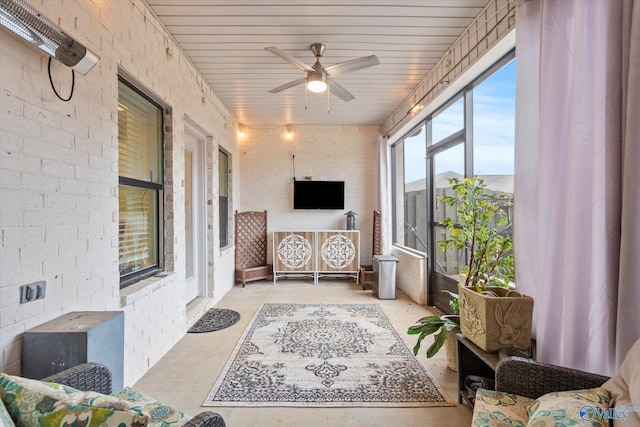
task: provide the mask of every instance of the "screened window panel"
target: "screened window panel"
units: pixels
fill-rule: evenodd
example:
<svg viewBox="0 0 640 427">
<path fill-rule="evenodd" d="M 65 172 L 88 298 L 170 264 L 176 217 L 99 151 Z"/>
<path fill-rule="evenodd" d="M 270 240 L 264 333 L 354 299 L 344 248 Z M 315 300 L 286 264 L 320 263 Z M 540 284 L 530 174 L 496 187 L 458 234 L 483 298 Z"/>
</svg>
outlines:
<svg viewBox="0 0 640 427">
<path fill-rule="evenodd" d="M 162 183 L 162 110 L 151 103 L 123 82 L 119 82 L 118 124 L 119 128 L 119 176 L 156 183 Z"/>
<path fill-rule="evenodd" d="M 432 124 L 432 140 L 434 144 L 451 135 L 460 130 L 464 129 L 464 99 L 461 97 L 456 101 L 445 109 L 433 117 Z"/>
<path fill-rule="evenodd" d="M 157 190 L 120 185 L 119 190 L 119 214 L 119 263 L 121 278 L 157 265 L 158 255 L 158 194 Z"/>
</svg>

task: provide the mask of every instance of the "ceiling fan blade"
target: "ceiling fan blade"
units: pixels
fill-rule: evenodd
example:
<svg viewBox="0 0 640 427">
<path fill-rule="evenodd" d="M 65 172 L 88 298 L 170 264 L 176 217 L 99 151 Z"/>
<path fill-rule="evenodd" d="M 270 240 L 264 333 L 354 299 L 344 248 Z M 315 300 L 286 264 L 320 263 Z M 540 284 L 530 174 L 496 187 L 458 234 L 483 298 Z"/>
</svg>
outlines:
<svg viewBox="0 0 640 427">
<path fill-rule="evenodd" d="M 302 77 L 304 78 L 297 79 L 284 84 L 268 91 L 270 93 L 278 93 L 292 87 L 305 83 L 306 79 L 306 77 Z"/>
<path fill-rule="evenodd" d="M 345 88 L 341 85 L 329 79 L 327 81 L 330 91 L 344 101 L 348 102 L 356 98 L 353 95 Z"/>
<path fill-rule="evenodd" d="M 366 68 L 377 65 L 380 63 L 378 59 L 374 54 L 370 56 L 362 57 L 351 60 L 346 61 L 323 68 L 327 75 L 331 77 L 360 70 Z"/>
<path fill-rule="evenodd" d="M 269 51 L 274 54 L 284 59 L 294 65 L 298 68 L 302 70 L 307 72 L 314 71 L 312 67 L 303 62 L 289 54 L 284 52 L 279 49 L 275 47 L 266 47 L 265 50 Z"/>
</svg>

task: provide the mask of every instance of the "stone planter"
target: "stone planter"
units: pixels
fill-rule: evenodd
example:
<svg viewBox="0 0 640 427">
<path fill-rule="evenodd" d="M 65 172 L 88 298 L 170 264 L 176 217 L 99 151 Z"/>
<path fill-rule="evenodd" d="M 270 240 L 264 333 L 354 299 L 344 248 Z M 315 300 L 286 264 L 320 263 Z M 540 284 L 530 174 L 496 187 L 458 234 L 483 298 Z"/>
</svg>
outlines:
<svg viewBox="0 0 640 427">
<path fill-rule="evenodd" d="M 449 331 L 444 345 L 447 359 L 447 367 L 456 373 L 457 371 L 458 360 L 457 355 L 457 343 L 456 334 L 460 332 L 459 330 Z"/>
<path fill-rule="evenodd" d="M 519 350 L 529 350 L 531 343 L 531 336 L 533 305 L 533 299 L 518 292 L 498 287 L 486 287 L 487 291 L 495 293 L 497 297 L 480 294 L 471 289 L 459 287 L 460 303 L 460 320 L 461 332 L 470 340 L 483 350 L 492 353 L 504 348 Z"/>
<path fill-rule="evenodd" d="M 457 353 L 457 343 L 456 334 L 461 332 L 459 327 L 448 332 L 444 345 L 446 355 L 447 359 L 447 367 L 457 373 L 458 362 Z M 459 325 L 460 323 L 460 315 L 446 315 L 441 317 L 447 318 L 455 322 Z"/>
</svg>

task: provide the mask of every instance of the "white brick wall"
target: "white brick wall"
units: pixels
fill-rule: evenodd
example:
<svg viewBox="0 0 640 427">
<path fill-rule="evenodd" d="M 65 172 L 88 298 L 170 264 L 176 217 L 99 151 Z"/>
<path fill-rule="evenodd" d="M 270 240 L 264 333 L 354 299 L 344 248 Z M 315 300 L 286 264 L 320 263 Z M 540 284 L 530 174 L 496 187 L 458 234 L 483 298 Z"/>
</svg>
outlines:
<svg viewBox="0 0 640 427">
<path fill-rule="evenodd" d="M 361 232 L 361 264 L 371 264 L 373 211 L 376 207 L 377 195 L 377 140 L 380 129 L 376 126 L 289 126 L 294 135 L 291 140 L 284 138 L 285 125 L 281 127 L 267 126 L 246 127 L 245 135 L 239 142 L 241 174 L 239 183 L 242 189 L 240 211 L 267 210 L 269 261 L 272 261 L 272 230 L 283 230 L 346 229 L 346 214 L 350 209 L 357 213 L 356 226 Z M 295 155 L 295 167 L 296 179 L 301 180 L 306 176 L 312 176 L 315 181 L 321 179 L 345 181 L 345 210 L 293 210 L 293 155 Z"/>
<path fill-rule="evenodd" d="M 85 76 L 76 74 L 74 96 L 67 104 L 55 97 L 47 77 L 47 56 L 4 31 L 0 31 L 0 206 L 0 370 L 20 375 L 22 332 L 70 311 L 85 310 L 125 310 L 125 383 L 132 384 L 184 335 L 186 327 L 184 292 L 184 222 L 182 181 L 185 115 L 207 132 L 215 153 L 220 145 L 232 154 L 234 170 L 239 169 L 235 130 L 236 121 L 185 58 L 140 0 L 97 2 L 86 0 L 26 0 L 36 9 L 99 56 L 101 62 Z M 124 291 L 119 290 L 118 257 L 118 171 L 117 80 L 119 70 L 123 70 L 172 109 L 170 173 L 166 178 L 172 190 L 165 197 L 176 207 L 171 224 L 172 235 L 168 242 L 168 262 L 173 270 L 167 277 L 146 281 Z M 208 188 L 208 195 L 214 208 L 207 219 L 211 245 L 210 271 L 207 293 L 216 301 L 233 285 L 233 251 L 220 252 L 217 236 L 217 188 Z M 19 286 L 38 280 L 47 280 L 47 295 L 45 299 L 19 305 Z M 58 91 L 64 96 L 70 92 L 71 70 L 53 61 L 52 76 Z M 211 163 L 207 183 L 217 186 L 217 166 Z M 239 183 L 233 182 L 234 197 L 240 198 Z M 167 56 L 165 47 L 171 47 L 173 55 Z"/>
</svg>

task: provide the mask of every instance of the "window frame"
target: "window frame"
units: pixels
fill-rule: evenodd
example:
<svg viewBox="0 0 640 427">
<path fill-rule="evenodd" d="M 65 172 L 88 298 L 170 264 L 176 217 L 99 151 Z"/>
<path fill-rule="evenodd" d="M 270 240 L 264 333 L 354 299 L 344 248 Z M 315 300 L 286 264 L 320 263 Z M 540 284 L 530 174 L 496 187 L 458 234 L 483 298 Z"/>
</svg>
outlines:
<svg viewBox="0 0 640 427">
<path fill-rule="evenodd" d="M 231 166 L 231 155 L 228 151 L 221 147 L 218 147 L 218 169 L 219 175 L 221 170 L 220 159 L 221 156 L 225 156 L 227 166 L 225 170 L 226 176 L 226 196 L 222 196 L 220 192 L 220 184 L 222 177 L 218 176 L 218 203 L 219 225 L 219 231 L 218 235 L 219 239 L 219 244 L 220 250 L 230 246 L 231 226 L 231 175 L 232 171 Z M 223 211 L 223 204 L 227 206 Z M 225 222 L 223 225 L 223 218 Z M 225 203 L 222 203 L 223 199 Z"/>
<path fill-rule="evenodd" d="M 157 257 L 155 264 L 137 271 L 120 276 L 120 290 L 145 279 L 161 273 L 165 271 L 165 240 L 164 236 L 165 224 L 165 194 L 166 190 L 165 179 L 166 174 L 165 159 L 166 142 L 167 136 L 165 130 L 165 117 L 167 112 L 166 107 L 161 104 L 151 95 L 125 75 L 118 74 L 118 86 L 121 82 L 147 102 L 159 110 L 160 114 L 159 133 L 161 137 L 158 155 L 159 159 L 161 177 L 158 182 L 148 181 L 118 175 L 118 189 L 120 194 L 121 185 L 139 189 L 152 190 L 156 193 L 155 219 L 156 223 L 154 240 L 157 242 Z M 120 94 L 118 94 L 118 100 L 120 103 Z M 120 150 L 120 144 L 117 149 Z"/>
<path fill-rule="evenodd" d="M 433 160 L 435 155 L 462 143 L 464 159 L 464 176 L 469 177 L 474 175 L 474 118 L 475 114 L 473 97 L 475 89 L 505 66 L 516 59 L 514 48 L 476 76 L 472 81 L 439 105 L 433 105 L 433 110 L 415 124 L 410 130 L 399 137 L 391 146 L 391 172 L 392 192 L 391 196 L 392 216 L 392 245 L 427 256 L 427 273 L 429 286 L 427 296 L 427 304 L 436 306 L 444 312 L 448 312 L 448 296 L 438 291 L 443 286 L 436 284 L 436 257 L 429 254 L 435 254 L 438 249 L 433 235 L 434 219 L 434 204 L 430 196 L 434 191 L 433 172 Z M 427 195 L 426 199 L 425 214 L 429 224 L 427 228 L 427 249 L 408 247 L 398 234 L 403 229 L 407 216 L 406 212 L 402 213 L 403 217 L 399 218 L 400 213 L 396 211 L 400 205 L 404 203 L 405 195 L 404 184 L 400 185 L 399 180 L 403 183 L 406 178 L 406 172 L 403 165 L 398 164 L 400 151 L 404 152 L 405 139 L 419 126 L 426 126 L 426 187 Z M 463 128 L 433 142 L 433 119 L 461 99 L 463 100 Z M 455 292 L 455 286 L 449 290 Z M 397 170 L 402 167 L 402 171 Z"/>
</svg>

